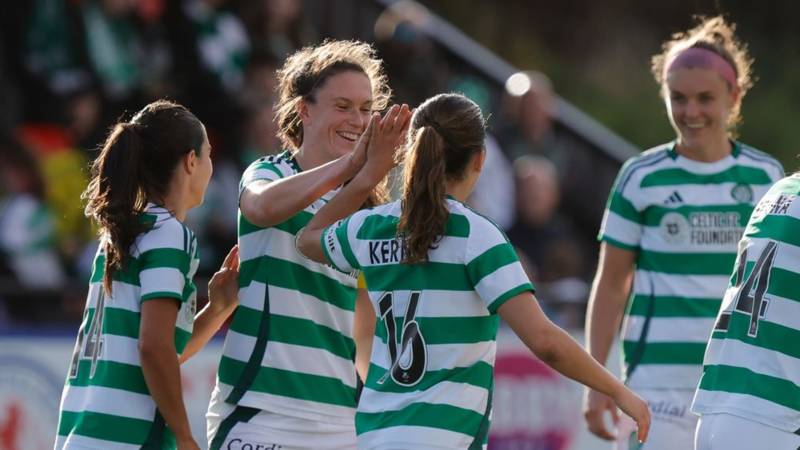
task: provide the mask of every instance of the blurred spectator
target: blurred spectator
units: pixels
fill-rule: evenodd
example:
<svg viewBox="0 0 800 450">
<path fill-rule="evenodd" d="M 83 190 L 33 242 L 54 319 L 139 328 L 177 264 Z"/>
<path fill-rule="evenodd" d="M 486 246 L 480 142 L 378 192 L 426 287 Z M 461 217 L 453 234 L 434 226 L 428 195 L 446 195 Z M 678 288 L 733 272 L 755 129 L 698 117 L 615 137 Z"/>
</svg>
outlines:
<svg viewBox="0 0 800 450">
<path fill-rule="evenodd" d="M 18 18 L 23 24 L 19 34 L 17 43 L 22 49 L 21 53 L 9 55 L 11 64 L 19 70 L 19 76 L 26 99 L 25 106 L 25 117 L 36 122 L 46 122 L 67 123 L 72 101 L 77 98 L 97 98 L 90 95 L 99 89 L 99 81 L 91 68 L 90 59 L 85 42 L 85 30 L 83 23 L 80 4 L 61 0 L 36 0 L 21 7 Z M 96 106 L 92 109 L 100 109 Z"/>
<path fill-rule="evenodd" d="M 45 201 L 54 213 L 56 242 L 61 254 L 70 260 L 78 255 L 92 236 L 90 225 L 84 216 L 81 195 L 87 184 L 86 171 L 87 163 L 84 152 L 77 149 L 72 140 L 68 129 L 55 125 L 30 124 L 22 127 L 19 131 L 20 140 L 30 149 L 38 162 L 42 175 L 47 182 L 43 187 Z"/>
<path fill-rule="evenodd" d="M 515 191 L 513 171 L 510 163 L 493 135 L 487 132 L 484 146 L 486 153 L 483 169 L 473 192 L 467 202 L 476 210 L 493 221 L 504 231 L 509 229 L 515 220 Z M 448 91 L 462 93 L 477 104 L 485 116 L 489 116 L 491 109 L 491 94 L 486 82 L 477 77 L 468 74 L 458 73 L 453 76 L 448 83 Z"/>
<path fill-rule="evenodd" d="M 562 169 L 562 161 L 565 156 L 564 151 L 553 128 L 553 117 L 555 101 L 551 80 L 541 72 L 527 71 L 514 74 L 507 80 L 501 106 L 500 126 L 496 129 L 496 135 L 506 153 L 512 160 L 524 155 L 543 155 L 555 162 L 558 168 Z"/>
<path fill-rule="evenodd" d="M 81 3 L 80 12 L 85 30 L 85 43 L 91 66 L 99 79 L 105 96 L 112 102 L 124 105 L 140 101 L 137 95 L 142 85 L 142 66 L 145 61 L 140 33 L 135 20 L 136 2 L 131 0 L 86 0 Z"/>
<path fill-rule="evenodd" d="M 247 30 L 254 49 L 270 53 L 278 60 L 282 61 L 290 54 L 306 45 L 317 41 L 316 33 L 305 18 L 302 0 L 251 0 L 243 2 L 240 13 Z"/>
<path fill-rule="evenodd" d="M 260 49 L 253 52 L 246 68 L 244 82 L 242 88 L 239 93 L 240 101 L 246 105 L 250 102 L 259 101 L 272 100 L 276 93 L 277 81 L 276 72 L 279 66 L 278 59 L 269 52 Z"/>
<path fill-rule="evenodd" d="M 277 130 L 274 119 L 273 108 L 276 94 L 277 80 L 276 75 L 277 61 L 269 52 L 257 51 L 253 56 L 246 70 L 245 83 L 240 94 L 240 102 L 244 110 L 244 121 L 243 143 L 238 162 L 243 168 L 255 160 L 265 155 L 277 152 L 282 148 L 276 134 Z"/>
<path fill-rule="evenodd" d="M 22 100 L 14 74 L 7 64 L 2 64 L 1 62 L 9 60 L 5 37 L 0 33 L 0 102 L 4 106 L 0 111 L 0 135 L 8 135 L 14 127 L 21 119 L 21 106 Z"/>
<path fill-rule="evenodd" d="M 533 279 L 540 284 L 537 295 L 559 319 L 563 326 L 579 326 L 582 319 L 583 306 L 588 292 L 588 285 L 584 279 L 586 258 L 580 245 L 580 239 L 568 220 L 558 214 L 560 195 L 556 170 L 554 164 L 544 156 L 524 156 L 513 162 L 517 187 L 517 220 L 508 232 L 509 239 L 530 262 Z"/>
<path fill-rule="evenodd" d="M 514 223 L 515 217 L 516 199 L 513 169 L 494 137 L 487 133 L 485 144 L 486 156 L 483 169 L 480 175 L 474 190 L 468 201 L 473 208 L 493 221 L 503 230 L 507 231 Z"/>
<path fill-rule="evenodd" d="M 549 282 L 565 276 L 582 275 L 582 258 L 580 252 L 570 251 L 565 255 L 559 246 L 572 239 L 572 227 L 566 219 L 557 214 L 560 196 L 555 167 L 548 159 L 540 156 L 524 156 L 514 161 L 514 170 L 516 182 L 517 220 L 508 231 L 510 241 L 527 255 L 535 267 L 536 279 L 540 281 Z M 553 255 L 559 256 L 556 261 L 550 260 Z M 558 262 L 566 258 L 570 263 Z M 570 244 L 571 249 L 576 248 Z"/>
<path fill-rule="evenodd" d="M 222 7 L 226 0 L 177 0 L 165 2 L 163 24 L 168 38 L 176 99 L 190 109 L 205 123 L 211 144 L 218 157 L 238 159 L 237 152 L 241 147 L 241 132 L 242 112 L 238 94 L 243 85 L 250 51 L 250 44 L 241 19 Z"/>
<path fill-rule="evenodd" d="M 246 119 L 245 144 L 242 154 L 242 158 L 241 163 L 248 164 L 257 159 L 265 155 L 278 153 L 281 149 L 281 144 L 276 135 L 277 129 L 273 112 L 273 102 L 269 99 L 262 99 L 264 100 L 251 102 L 248 109 L 248 115 Z"/>
<path fill-rule="evenodd" d="M 197 40 L 196 44 L 202 64 L 216 76 L 225 90 L 229 93 L 233 93 L 242 86 L 244 79 L 244 73 L 250 48 L 250 44 L 244 27 L 239 17 L 221 8 L 226 0 L 184 0 L 184 6 L 185 12 L 194 25 Z"/>
<path fill-rule="evenodd" d="M 382 56 L 391 85 L 396 97 L 411 105 L 416 105 L 431 96 L 441 92 L 445 89 L 450 73 L 445 59 L 439 50 L 435 42 L 422 31 L 422 26 L 427 19 L 428 11 L 421 5 L 415 2 L 402 0 L 394 3 L 382 12 L 375 24 L 375 36 L 378 48 Z"/>
<path fill-rule="evenodd" d="M 4 255 L 14 277 L 21 286 L 30 289 L 57 289 L 63 287 L 66 278 L 55 245 L 55 230 L 52 215 L 44 200 L 45 189 L 42 174 L 34 157 L 28 150 L 15 140 L 8 139 L 1 143 L 3 156 L 0 160 L 0 172 L 5 194 L 0 202 L 0 251 Z"/>
</svg>

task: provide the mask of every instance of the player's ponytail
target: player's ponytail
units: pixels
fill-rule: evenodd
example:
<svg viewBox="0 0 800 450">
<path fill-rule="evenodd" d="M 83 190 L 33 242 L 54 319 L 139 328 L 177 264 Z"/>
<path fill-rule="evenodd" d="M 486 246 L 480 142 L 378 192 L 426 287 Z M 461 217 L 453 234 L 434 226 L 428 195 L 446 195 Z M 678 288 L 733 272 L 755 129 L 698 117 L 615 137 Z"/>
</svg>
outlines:
<svg viewBox="0 0 800 450">
<path fill-rule="evenodd" d="M 113 128 L 92 168 L 93 175 L 85 195 L 88 200 L 86 210 L 88 215 L 93 218 L 104 232 L 101 241 L 105 254 L 103 285 L 106 293 L 111 294 L 111 281 L 114 271 L 127 263 L 128 251 L 137 235 L 145 229 L 133 212 L 142 210 L 144 200 L 139 179 L 140 163 L 143 153 L 141 140 L 131 123 L 118 123 Z"/>
<path fill-rule="evenodd" d="M 443 140 L 432 126 L 428 125 L 418 129 L 411 148 L 404 175 L 404 194 L 401 201 L 402 211 L 398 227 L 404 235 L 405 245 L 405 262 L 410 264 L 427 261 L 427 251 L 435 246 L 436 241 L 443 235 L 449 214 L 445 202 L 446 181 L 445 176 L 446 171 Z"/>
<path fill-rule="evenodd" d="M 402 212 L 397 228 L 404 241 L 405 258 L 403 262 L 409 264 L 428 261 L 428 253 L 444 235 L 449 214 L 446 199 L 447 181 L 457 181 L 463 179 L 467 165 L 475 153 L 482 151 L 485 134 L 484 123 L 479 107 L 461 94 L 441 94 L 427 100 L 417 108 L 411 121 L 409 150 L 404 172 L 404 188 L 401 203 Z"/>
<path fill-rule="evenodd" d="M 96 222 L 100 229 L 101 241 L 105 255 L 103 286 L 106 293 L 111 295 L 114 272 L 125 268 L 130 258 L 130 250 L 137 236 L 147 229 L 140 217 L 149 200 L 162 205 L 176 167 L 183 156 L 193 150 L 199 155 L 206 137 L 202 123 L 190 112 L 182 106 L 168 101 L 160 100 L 146 106 L 128 122 L 120 122 L 113 127 L 92 166 L 92 177 L 82 197 L 86 200 L 85 214 Z"/>
</svg>

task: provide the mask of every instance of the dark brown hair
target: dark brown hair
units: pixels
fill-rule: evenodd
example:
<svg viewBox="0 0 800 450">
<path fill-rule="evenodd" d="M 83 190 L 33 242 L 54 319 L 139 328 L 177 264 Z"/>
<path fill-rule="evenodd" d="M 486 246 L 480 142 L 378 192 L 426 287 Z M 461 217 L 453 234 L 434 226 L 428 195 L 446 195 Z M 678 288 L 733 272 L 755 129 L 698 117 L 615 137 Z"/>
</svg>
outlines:
<svg viewBox="0 0 800 450">
<path fill-rule="evenodd" d="M 729 129 L 734 129 L 741 121 L 740 108 L 741 100 L 753 85 L 753 77 L 751 71 L 751 67 L 754 61 L 748 52 L 747 45 L 739 41 L 735 34 L 736 24 L 726 22 L 722 16 L 710 17 L 700 17 L 695 18 L 699 22 L 695 27 L 683 32 L 673 34 L 672 39 L 665 42 L 662 46 L 662 52 L 652 57 L 651 70 L 656 80 L 662 87 L 662 95 L 666 93 L 665 88 L 664 69 L 666 64 L 675 54 L 689 48 L 701 48 L 715 52 L 732 66 L 736 75 L 739 92 L 739 100 L 732 110 L 728 125 Z"/>
<path fill-rule="evenodd" d="M 164 100 L 159 100 L 147 105 L 128 122 L 120 122 L 113 126 L 98 156 L 92 164 L 92 177 L 82 197 L 86 200 L 85 215 L 98 223 L 105 259 L 103 285 L 107 294 L 111 294 L 111 281 L 115 271 L 123 269 L 129 260 L 131 247 L 139 234 L 148 229 L 139 219 L 149 200 L 162 204 L 176 167 L 183 156 L 193 150 L 199 154 L 205 139 L 204 126 L 186 107 Z"/>
<path fill-rule="evenodd" d="M 278 72 L 278 90 L 279 98 L 275 107 L 279 138 L 288 149 L 297 150 L 303 143 L 303 132 L 298 108 L 301 100 L 315 102 L 314 94 L 332 76 L 349 70 L 365 74 L 370 79 L 373 101 L 373 109 L 380 110 L 385 108 L 391 95 L 391 90 L 383 70 L 382 61 L 376 57 L 375 50 L 372 46 L 366 43 L 355 41 L 329 40 L 316 47 L 306 47 L 292 54 Z"/>
<path fill-rule="evenodd" d="M 444 233 L 449 214 L 446 202 L 446 182 L 463 179 L 467 165 L 474 154 L 483 150 L 485 134 L 485 124 L 479 107 L 462 94 L 439 94 L 423 102 L 414 112 L 409 131 L 409 148 L 404 170 L 403 196 L 401 201 L 402 211 L 397 230 L 404 238 L 405 254 L 404 263 L 412 264 L 427 261 L 429 249 L 433 248 Z"/>
</svg>

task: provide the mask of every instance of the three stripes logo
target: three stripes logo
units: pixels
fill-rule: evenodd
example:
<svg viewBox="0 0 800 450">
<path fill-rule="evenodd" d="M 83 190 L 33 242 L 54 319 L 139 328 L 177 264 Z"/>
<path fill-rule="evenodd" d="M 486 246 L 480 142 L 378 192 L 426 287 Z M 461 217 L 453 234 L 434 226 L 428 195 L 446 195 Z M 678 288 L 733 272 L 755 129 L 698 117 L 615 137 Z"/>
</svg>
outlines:
<svg viewBox="0 0 800 450">
<path fill-rule="evenodd" d="M 678 191 L 673 191 L 673 192 L 670 196 L 665 199 L 663 203 L 666 205 L 678 204 L 683 203 L 684 200 Z"/>
</svg>

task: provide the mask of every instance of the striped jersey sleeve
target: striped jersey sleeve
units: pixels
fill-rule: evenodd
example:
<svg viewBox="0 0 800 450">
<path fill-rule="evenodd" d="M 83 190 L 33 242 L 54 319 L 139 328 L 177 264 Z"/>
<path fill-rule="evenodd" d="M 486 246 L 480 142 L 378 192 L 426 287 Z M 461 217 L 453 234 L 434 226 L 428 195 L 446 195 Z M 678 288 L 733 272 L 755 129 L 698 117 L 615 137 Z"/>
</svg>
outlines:
<svg viewBox="0 0 800 450">
<path fill-rule="evenodd" d="M 527 291 L 534 291 L 533 286 L 518 259 L 516 252 L 503 233 L 489 220 L 475 214 L 475 217 L 470 217 L 470 229 L 465 256 L 466 267 L 468 276 L 477 293 L 491 313 L 496 313 L 497 309 L 504 303 L 518 294 Z"/>
<path fill-rule="evenodd" d="M 362 268 L 354 251 L 353 246 L 358 244 L 353 231 L 358 223 L 363 222 L 363 217 L 367 212 L 362 210 L 347 218 L 340 220 L 326 228 L 321 235 L 321 245 L 325 256 L 327 260 L 334 268 L 345 273 L 349 273 Z"/>
<path fill-rule="evenodd" d="M 645 221 L 643 213 L 635 204 L 634 184 L 631 180 L 638 169 L 647 165 L 653 158 L 649 155 L 645 157 L 640 156 L 629 159 L 620 170 L 609 195 L 598 239 L 623 249 L 634 251 L 639 248 Z"/>
<path fill-rule="evenodd" d="M 185 289 L 193 254 L 197 247 L 195 238 L 183 225 L 176 221 L 167 221 L 143 236 L 138 245 L 139 254 L 137 258 L 141 290 L 141 301 L 157 298 L 172 298 L 182 301 L 186 301 Z"/>
<path fill-rule="evenodd" d="M 255 181 L 264 180 L 271 182 L 285 177 L 291 175 L 284 173 L 282 166 L 280 162 L 279 156 L 283 156 L 283 154 L 278 156 L 268 156 L 259 159 L 250 164 L 243 174 L 239 186 L 239 196 L 249 184 Z"/>
</svg>

